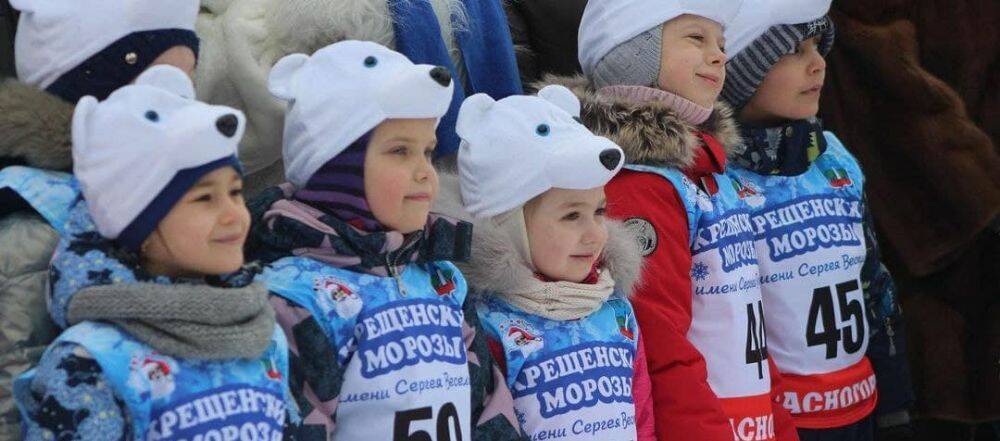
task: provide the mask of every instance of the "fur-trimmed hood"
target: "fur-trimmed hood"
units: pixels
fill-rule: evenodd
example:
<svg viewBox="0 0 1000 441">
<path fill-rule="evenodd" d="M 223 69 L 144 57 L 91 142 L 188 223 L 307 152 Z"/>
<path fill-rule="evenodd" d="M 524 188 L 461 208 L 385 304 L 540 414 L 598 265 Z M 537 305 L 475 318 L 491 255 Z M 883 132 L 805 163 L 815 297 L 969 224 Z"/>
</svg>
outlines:
<svg viewBox="0 0 1000 441">
<path fill-rule="evenodd" d="M 457 263 L 473 291 L 481 293 L 499 293 L 518 285 L 518 281 L 536 278 L 534 272 L 524 264 L 514 245 L 494 222 L 488 219 L 475 219 L 464 210 L 461 198 L 458 176 L 449 172 L 441 172 L 439 193 L 433 211 L 447 216 L 473 223 L 472 255 L 468 262 Z M 603 268 L 607 269 L 614 280 L 616 289 L 627 296 L 639 287 L 643 258 L 633 236 L 622 223 L 608 220 L 609 237 L 603 253 Z"/>
<path fill-rule="evenodd" d="M 534 88 L 538 89 L 551 84 L 563 85 L 575 93 L 582 103 L 581 117 L 585 125 L 596 134 L 611 139 L 625 151 L 626 163 L 670 167 L 683 169 L 692 165 L 701 142 L 697 135 L 698 130 L 715 137 L 723 146 L 729 157 L 733 156 L 742 143 L 732 110 L 725 103 L 717 102 L 709 119 L 697 127 L 680 119 L 673 110 L 660 103 L 636 103 L 625 100 L 599 96 L 593 84 L 581 75 L 573 76 L 559 76 L 547 75 Z"/>
<path fill-rule="evenodd" d="M 14 80 L 0 81 L 0 167 L 17 164 L 52 170 L 67 171 L 72 168 L 71 139 L 71 124 L 74 106 L 44 91 Z"/>
</svg>

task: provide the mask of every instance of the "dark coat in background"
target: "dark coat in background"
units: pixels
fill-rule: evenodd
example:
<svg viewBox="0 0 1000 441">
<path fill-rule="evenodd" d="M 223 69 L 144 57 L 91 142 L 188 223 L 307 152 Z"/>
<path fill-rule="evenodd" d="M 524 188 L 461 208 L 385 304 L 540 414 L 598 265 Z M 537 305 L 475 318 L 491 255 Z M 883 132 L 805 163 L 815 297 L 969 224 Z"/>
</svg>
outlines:
<svg viewBox="0 0 1000 441">
<path fill-rule="evenodd" d="M 1000 209 L 1000 155 L 996 144 L 1000 128 L 1000 5 L 994 0 L 926 0 L 871 2 L 844 0 L 834 4 L 833 17 L 838 27 L 838 40 L 831 53 L 821 114 L 827 127 L 835 131 L 865 167 L 871 204 L 890 266 L 899 285 L 910 334 L 910 351 L 920 417 L 968 423 L 1000 420 L 1000 235 L 996 226 Z"/>
<path fill-rule="evenodd" d="M 529 88 L 546 74 L 555 74 L 561 76 L 572 76 L 582 71 L 577 56 L 577 31 L 588 0 L 503 0 L 511 32 L 522 82 L 525 88 Z"/>
</svg>

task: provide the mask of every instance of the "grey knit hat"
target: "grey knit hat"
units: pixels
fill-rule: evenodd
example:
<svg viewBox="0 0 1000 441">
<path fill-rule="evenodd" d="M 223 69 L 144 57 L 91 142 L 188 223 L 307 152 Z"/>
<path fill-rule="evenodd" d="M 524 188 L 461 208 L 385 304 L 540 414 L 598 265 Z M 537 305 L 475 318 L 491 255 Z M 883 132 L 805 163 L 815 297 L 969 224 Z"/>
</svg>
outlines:
<svg viewBox="0 0 1000 441">
<path fill-rule="evenodd" d="M 810 22 L 791 25 L 778 25 L 770 28 L 737 54 L 729 54 L 731 58 L 726 64 L 726 78 L 721 97 L 737 110 L 742 109 L 754 95 L 767 74 L 782 56 L 795 52 L 801 42 L 820 35 L 819 51 L 825 57 L 832 48 L 835 35 L 834 23 L 827 15 Z"/>
<path fill-rule="evenodd" d="M 622 85 L 637 86 L 654 86 L 658 81 L 660 70 L 662 43 L 662 24 L 638 35 L 615 47 L 596 64 L 592 76 L 592 80 L 597 88 Z"/>
</svg>

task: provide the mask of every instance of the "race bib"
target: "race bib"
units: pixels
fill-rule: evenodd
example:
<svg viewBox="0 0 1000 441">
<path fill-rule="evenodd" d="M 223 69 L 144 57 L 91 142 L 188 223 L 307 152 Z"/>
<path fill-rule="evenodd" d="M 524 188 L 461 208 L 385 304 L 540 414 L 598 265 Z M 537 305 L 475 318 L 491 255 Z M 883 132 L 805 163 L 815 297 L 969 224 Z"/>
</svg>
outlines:
<svg viewBox="0 0 1000 441">
<path fill-rule="evenodd" d="M 356 328 L 359 343 L 346 368 L 337 414 L 336 439 L 353 440 L 381 439 L 398 441 L 419 440 L 448 441 L 471 441 L 471 392 L 465 345 L 462 336 L 463 311 L 450 302 L 418 300 L 401 300 L 360 314 Z"/>
</svg>

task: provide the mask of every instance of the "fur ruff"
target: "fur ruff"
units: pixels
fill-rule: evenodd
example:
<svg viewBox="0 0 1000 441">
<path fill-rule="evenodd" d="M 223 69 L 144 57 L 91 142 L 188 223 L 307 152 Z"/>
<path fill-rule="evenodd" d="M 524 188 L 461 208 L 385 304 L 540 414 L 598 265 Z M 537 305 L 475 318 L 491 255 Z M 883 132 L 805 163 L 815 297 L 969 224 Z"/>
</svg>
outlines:
<svg viewBox="0 0 1000 441">
<path fill-rule="evenodd" d="M 70 129 L 74 107 L 54 96 L 36 88 L 13 80 L 8 80 L 0 83 L 0 143 L 0 162 L 9 163 L 21 163 L 29 166 L 53 170 L 68 170 L 72 169 L 71 136 Z"/>
<path fill-rule="evenodd" d="M 512 243 L 500 229 L 489 219 L 475 219 L 465 211 L 462 204 L 457 175 L 444 172 L 440 174 L 440 189 L 435 205 L 435 211 L 447 216 L 473 223 L 473 235 L 472 256 L 467 263 L 457 263 L 473 291 L 479 293 L 501 293 L 513 286 L 522 285 L 521 281 L 535 278 L 534 272 L 526 266 Z M 643 258 L 632 234 L 620 222 L 607 220 L 609 237 L 603 253 L 604 266 L 615 281 L 615 287 L 629 297 L 640 285 Z"/>
<path fill-rule="evenodd" d="M 648 103 L 638 104 L 624 100 L 598 96 L 594 87 L 583 75 L 563 77 L 548 75 L 535 88 L 540 89 L 546 85 L 559 84 L 571 89 L 582 103 L 582 118 L 585 125 L 598 135 L 606 137 L 616 143 L 624 150 L 627 163 L 684 169 L 693 164 L 696 152 L 701 143 L 697 131 L 705 132 L 716 138 L 723 146 L 730 157 L 735 153 L 742 143 L 732 110 L 725 103 L 717 102 L 710 118 L 699 126 L 694 126 L 680 119 L 673 110 L 660 103 Z"/>
</svg>

